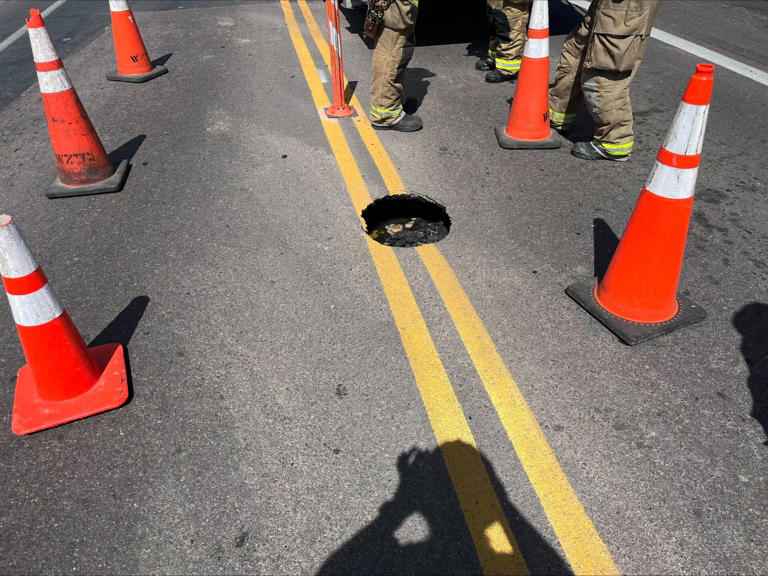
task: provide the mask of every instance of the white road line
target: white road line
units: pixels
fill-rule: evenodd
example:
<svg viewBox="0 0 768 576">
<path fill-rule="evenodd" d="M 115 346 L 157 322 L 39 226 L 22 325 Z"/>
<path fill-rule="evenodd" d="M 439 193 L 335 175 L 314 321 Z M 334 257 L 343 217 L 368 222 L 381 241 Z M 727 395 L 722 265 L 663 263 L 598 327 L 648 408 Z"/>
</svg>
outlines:
<svg viewBox="0 0 768 576">
<path fill-rule="evenodd" d="M 729 57 L 656 28 L 652 28 L 651 37 L 720 66 L 759 83 L 768 86 L 768 73 L 745 64 Z M 590 0 L 567 0 L 570 4 L 575 6 L 585 12 L 589 8 Z"/>
<path fill-rule="evenodd" d="M 24 25 L 0 43 L 0 53 L 21 37 L 26 35 L 27 29 L 26 25 Z M 65 3 L 68 0 L 57 0 L 40 14 L 44 18 Z"/>
</svg>

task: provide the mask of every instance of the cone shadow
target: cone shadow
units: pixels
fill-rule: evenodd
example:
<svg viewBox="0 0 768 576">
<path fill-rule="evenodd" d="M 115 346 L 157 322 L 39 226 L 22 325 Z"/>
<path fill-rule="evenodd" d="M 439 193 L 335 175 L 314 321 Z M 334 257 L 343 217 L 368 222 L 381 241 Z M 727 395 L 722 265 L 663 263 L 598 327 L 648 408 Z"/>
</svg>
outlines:
<svg viewBox="0 0 768 576">
<path fill-rule="evenodd" d="M 112 163 L 116 165 L 124 160 L 128 160 L 130 162 L 141 145 L 146 138 L 146 135 L 141 134 L 124 143 L 109 154 L 109 158 Z"/>
<path fill-rule="evenodd" d="M 165 64 L 173 55 L 173 53 L 169 53 L 159 57 L 156 59 L 151 61 L 151 63 L 153 67 L 157 66 L 161 66 Z"/>
<path fill-rule="evenodd" d="M 148 296 L 138 296 L 133 299 L 120 313 L 117 317 L 104 328 L 89 344 L 89 348 L 110 343 L 118 343 L 122 345 L 124 350 L 128 393 L 128 398 L 125 403 L 129 403 L 133 397 L 132 375 L 128 349 L 128 345 L 150 301 Z"/>
<path fill-rule="evenodd" d="M 353 80 L 347 82 L 344 93 L 344 101 L 349 104 L 355 92 L 358 82 Z"/>
<path fill-rule="evenodd" d="M 594 256 L 593 269 L 593 275 L 600 281 L 605 273 L 619 243 L 619 239 L 607 223 L 602 218 L 595 218 L 593 221 L 593 252 Z"/>
</svg>

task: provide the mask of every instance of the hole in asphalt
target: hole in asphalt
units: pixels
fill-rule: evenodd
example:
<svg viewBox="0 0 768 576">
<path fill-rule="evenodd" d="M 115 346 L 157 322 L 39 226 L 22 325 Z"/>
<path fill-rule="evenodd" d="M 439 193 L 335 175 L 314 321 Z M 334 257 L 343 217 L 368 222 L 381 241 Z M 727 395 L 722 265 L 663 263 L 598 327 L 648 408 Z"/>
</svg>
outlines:
<svg viewBox="0 0 768 576">
<path fill-rule="evenodd" d="M 413 194 L 399 194 L 379 198 L 364 209 L 361 215 L 366 225 L 366 233 L 379 243 L 395 247 L 413 247 L 438 242 L 448 235 L 450 229 L 451 221 L 444 206 L 427 197 Z"/>
</svg>

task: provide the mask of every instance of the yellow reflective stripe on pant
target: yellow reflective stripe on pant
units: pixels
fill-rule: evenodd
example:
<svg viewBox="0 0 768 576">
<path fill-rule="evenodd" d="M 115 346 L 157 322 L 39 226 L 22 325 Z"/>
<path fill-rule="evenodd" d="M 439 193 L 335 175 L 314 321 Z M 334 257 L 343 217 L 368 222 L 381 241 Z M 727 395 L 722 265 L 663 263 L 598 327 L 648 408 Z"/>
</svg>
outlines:
<svg viewBox="0 0 768 576">
<path fill-rule="evenodd" d="M 620 144 L 611 144 L 605 143 L 595 140 L 594 143 L 607 153 L 611 155 L 618 156 L 628 155 L 632 152 L 634 141 Z"/>
<path fill-rule="evenodd" d="M 521 59 L 507 60 L 496 58 L 495 61 L 495 66 L 497 70 L 512 71 L 519 71 L 521 64 Z"/>
<path fill-rule="evenodd" d="M 550 108 L 549 111 L 550 117 L 550 121 L 559 124 L 568 124 L 573 123 L 576 117 L 576 113 L 567 114 L 558 112 Z"/>
<path fill-rule="evenodd" d="M 399 116 L 403 109 L 402 105 L 399 105 L 393 108 L 384 109 L 373 106 L 371 106 L 371 116 L 379 120 L 383 120 L 393 118 Z"/>
</svg>

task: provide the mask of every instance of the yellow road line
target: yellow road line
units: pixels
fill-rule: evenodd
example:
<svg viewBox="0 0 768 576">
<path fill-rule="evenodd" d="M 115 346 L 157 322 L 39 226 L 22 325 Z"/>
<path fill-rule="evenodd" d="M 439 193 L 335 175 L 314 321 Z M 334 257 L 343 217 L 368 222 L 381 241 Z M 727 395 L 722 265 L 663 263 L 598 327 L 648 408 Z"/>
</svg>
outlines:
<svg viewBox="0 0 768 576">
<path fill-rule="evenodd" d="M 428 416 L 461 507 L 484 573 L 489 574 L 529 574 L 526 565 L 476 446 L 473 436 L 408 282 L 393 250 L 367 238 L 367 244 L 389 304 Z M 355 208 L 359 213 L 371 200 L 364 181 L 338 122 L 321 117 L 321 123 L 338 164 Z M 330 103 L 314 68 L 312 59 L 301 34 L 288 0 L 280 0 L 291 38 L 315 103 L 320 109 Z"/>
<path fill-rule="evenodd" d="M 609 552 L 583 507 L 558 462 L 535 417 L 496 349 L 495 345 L 449 264 L 434 245 L 416 248 L 439 292 L 533 487 L 573 569 L 578 574 L 618 574 L 618 570 Z M 362 114 L 354 120 L 390 194 L 402 193 L 404 186 L 390 158 L 366 118 Z M 328 65 L 328 46 L 318 28 L 305 0 L 298 0 L 315 42 Z M 359 101 L 354 95 L 351 103 L 360 114 L 362 108 Z"/>
<path fill-rule="evenodd" d="M 358 115 L 353 121 L 368 149 L 375 163 L 390 194 L 404 193 L 405 189 L 397 171 L 383 148 L 375 131 L 368 120 L 361 103 L 354 93 L 348 103 L 357 111 Z M 330 55 L 328 45 L 313 16 L 305 0 L 297 1 L 307 23 L 310 33 L 322 56 L 326 65 L 330 68 Z M 344 85 L 346 85 L 346 78 L 344 78 Z"/>
<path fill-rule="evenodd" d="M 498 352 L 491 338 L 449 264 L 435 246 L 428 245 L 417 248 L 442 298 L 472 360 L 499 415 L 501 421 L 541 502 L 543 508 L 575 573 L 580 574 L 619 574 L 606 545 L 602 541 L 561 468 L 536 419 Z"/>
</svg>

